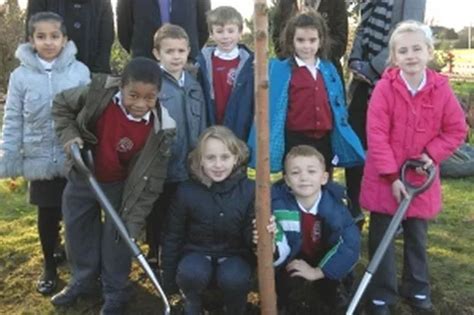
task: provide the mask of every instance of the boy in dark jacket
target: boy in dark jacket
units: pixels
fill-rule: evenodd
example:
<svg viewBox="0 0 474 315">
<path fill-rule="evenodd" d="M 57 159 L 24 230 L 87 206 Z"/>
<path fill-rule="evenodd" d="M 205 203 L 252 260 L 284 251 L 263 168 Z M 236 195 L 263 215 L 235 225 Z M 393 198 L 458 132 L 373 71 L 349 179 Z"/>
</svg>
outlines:
<svg viewBox="0 0 474 315">
<path fill-rule="evenodd" d="M 152 60 L 145 58 L 135 58 L 125 68 L 121 79 L 100 75 L 94 77 L 90 86 L 66 91 L 58 95 L 54 100 L 53 114 L 57 135 L 68 153 L 73 143 L 91 148 L 94 156 L 95 175 L 111 204 L 118 212 L 127 228 L 131 238 L 139 239 L 147 216 L 160 193 L 165 177 L 172 138 L 174 134 L 175 122 L 170 118 L 166 109 L 160 106 L 157 100 L 161 85 L 161 73 L 158 65 Z M 101 223 L 100 208 L 85 178 L 69 165 L 67 173 L 68 182 L 63 195 L 63 213 L 66 230 L 66 242 L 69 250 L 68 257 L 71 263 L 72 277 L 68 285 L 50 301 L 57 306 L 72 304 L 80 295 L 89 293 L 91 287 L 100 276 L 105 301 L 100 314 L 122 314 L 129 297 L 128 283 L 131 261 L 131 256 L 125 243 L 117 238 L 117 231 L 106 214 L 104 224 Z"/>
<path fill-rule="evenodd" d="M 36 13 L 44 11 L 51 11 L 56 13 L 63 17 L 68 32 L 68 36 L 75 44 L 78 50 L 77 59 L 86 64 L 91 72 L 98 73 L 110 73 L 110 59 L 111 49 L 114 39 L 113 13 L 110 0 L 29 0 L 27 8 L 27 20 Z"/>
<path fill-rule="evenodd" d="M 324 157 L 314 148 L 304 145 L 300 145 L 292 148 L 287 155 L 285 161 L 285 184 L 275 185 L 272 191 L 272 207 L 276 223 L 276 259 L 274 264 L 277 268 L 276 276 L 279 307 L 284 308 L 291 307 L 294 302 L 291 297 L 291 293 L 296 288 L 308 285 L 316 289 L 318 305 L 325 304 L 330 309 L 340 307 L 337 292 L 339 288 L 339 281 L 349 273 L 359 258 L 360 242 L 360 234 L 347 208 L 343 202 L 344 194 L 343 188 L 334 183 L 328 183 L 328 174 L 325 170 Z"/>
<path fill-rule="evenodd" d="M 254 115 L 254 71 L 253 63 L 254 55 L 247 47 L 238 44 L 242 33 L 243 25 L 243 19 L 239 12 L 233 7 L 221 6 L 209 12 L 207 20 L 211 38 L 216 42 L 217 46 L 204 47 L 197 59 L 199 68 L 198 79 L 201 83 L 204 93 L 207 109 L 208 125 L 224 125 L 233 131 L 235 135 L 243 141 L 247 141 Z"/>
<path fill-rule="evenodd" d="M 117 26 L 118 38 L 122 47 L 130 53 L 133 57 L 142 56 L 153 58 L 153 37 L 158 28 L 167 23 L 179 25 L 185 29 L 190 39 L 190 43 L 191 51 L 190 56 L 194 61 L 199 51 L 206 42 L 209 35 L 206 22 L 206 12 L 211 9 L 210 0 L 117 0 Z"/>
</svg>

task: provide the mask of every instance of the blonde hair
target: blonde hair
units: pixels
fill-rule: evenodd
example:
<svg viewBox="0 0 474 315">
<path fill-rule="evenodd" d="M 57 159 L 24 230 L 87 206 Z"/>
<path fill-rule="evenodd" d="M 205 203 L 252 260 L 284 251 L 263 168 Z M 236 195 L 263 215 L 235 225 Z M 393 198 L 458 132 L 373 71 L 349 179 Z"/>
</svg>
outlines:
<svg viewBox="0 0 474 315">
<path fill-rule="evenodd" d="M 434 51 L 434 46 L 432 32 L 429 26 L 414 20 L 407 20 L 398 24 L 393 31 L 390 38 L 388 46 L 389 48 L 389 54 L 387 62 L 390 65 L 395 65 L 395 55 L 396 43 L 399 36 L 406 33 L 414 33 L 418 32 L 424 36 L 424 40 L 430 52 Z"/>
<path fill-rule="evenodd" d="M 249 152 L 247 146 L 243 141 L 236 137 L 231 130 L 223 126 L 212 126 L 203 131 L 203 132 L 200 136 L 196 148 L 189 154 L 188 159 L 190 174 L 199 181 L 207 186 L 210 186 L 212 182 L 210 178 L 204 174 L 201 165 L 202 158 L 204 153 L 204 147 L 207 140 L 211 138 L 222 141 L 232 154 L 237 157 L 237 161 L 234 167 L 234 170 L 246 165 L 249 156 Z"/>
<path fill-rule="evenodd" d="M 227 24 L 234 24 L 238 26 L 240 33 L 243 29 L 243 19 L 241 14 L 234 8 L 230 6 L 220 6 L 212 10 L 207 13 L 207 22 L 209 31 L 212 32 L 212 26 L 216 25 L 219 26 L 223 26 Z"/>
<path fill-rule="evenodd" d="M 317 159 L 320 163 L 323 170 L 324 171 L 326 170 L 325 159 L 323 155 L 316 149 L 315 148 L 308 145 L 299 145 L 291 148 L 289 152 L 287 154 L 285 158 L 284 165 L 284 170 L 286 173 L 289 161 L 297 157 L 313 157 Z"/>
<path fill-rule="evenodd" d="M 188 47 L 189 45 L 189 39 L 188 35 L 184 29 L 180 26 L 172 24 L 166 23 L 158 29 L 154 35 L 153 40 L 154 48 L 158 50 L 159 51 L 160 50 L 161 42 L 165 39 L 169 38 L 174 39 L 182 39 L 186 40 Z"/>
</svg>

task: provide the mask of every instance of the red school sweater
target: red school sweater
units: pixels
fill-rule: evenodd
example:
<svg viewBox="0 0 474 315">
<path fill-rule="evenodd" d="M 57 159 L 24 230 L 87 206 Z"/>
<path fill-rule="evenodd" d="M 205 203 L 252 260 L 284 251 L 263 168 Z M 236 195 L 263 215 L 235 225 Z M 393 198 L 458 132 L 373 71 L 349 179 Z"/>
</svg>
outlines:
<svg viewBox="0 0 474 315">
<path fill-rule="evenodd" d="M 111 101 L 97 121 L 95 134 L 98 140 L 98 142 L 94 150 L 95 172 L 96 177 L 99 182 L 113 182 L 127 180 L 129 164 L 133 158 L 144 146 L 153 125 L 153 116 L 151 115 L 148 123 L 144 121 L 137 122 L 129 120 L 121 109 L 115 102 Z"/>
<path fill-rule="evenodd" d="M 306 67 L 296 67 L 292 73 L 289 90 L 289 103 L 287 117 L 286 127 L 289 131 L 300 132 L 309 137 L 316 138 L 321 138 L 329 132 L 332 128 L 332 115 L 323 78 L 319 71 L 316 81 Z"/>
</svg>

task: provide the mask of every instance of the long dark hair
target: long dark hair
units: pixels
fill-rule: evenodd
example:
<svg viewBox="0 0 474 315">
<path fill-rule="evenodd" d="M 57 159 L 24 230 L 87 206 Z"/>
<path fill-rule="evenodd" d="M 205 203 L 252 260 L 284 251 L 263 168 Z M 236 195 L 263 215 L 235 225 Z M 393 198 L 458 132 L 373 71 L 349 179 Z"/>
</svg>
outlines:
<svg viewBox="0 0 474 315">
<path fill-rule="evenodd" d="M 289 57 L 294 54 L 294 38 L 297 27 L 298 28 L 316 29 L 318 32 L 320 42 L 320 46 L 317 55 L 319 58 L 327 59 L 330 53 L 331 41 L 330 41 L 328 28 L 325 19 L 319 13 L 312 9 L 305 9 L 304 11 L 292 17 L 288 22 L 283 32 L 281 37 L 282 51 L 284 56 Z"/>
</svg>

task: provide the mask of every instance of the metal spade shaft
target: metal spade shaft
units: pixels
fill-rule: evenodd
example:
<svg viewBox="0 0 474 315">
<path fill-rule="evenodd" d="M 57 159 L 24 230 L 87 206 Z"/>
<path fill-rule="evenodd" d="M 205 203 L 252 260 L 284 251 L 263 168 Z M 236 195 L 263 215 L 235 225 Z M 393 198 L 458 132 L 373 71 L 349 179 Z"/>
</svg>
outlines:
<svg viewBox="0 0 474 315">
<path fill-rule="evenodd" d="M 92 171 L 85 163 L 82 157 L 78 144 L 73 144 L 71 147 L 71 154 L 73 158 L 76 169 L 87 178 L 92 190 L 103 209 L 112 221 L 121 237 L 121 240 L 125 242 L 132 253 L 139 263 L 158 292 L 164 304 L 164 314 L 169 315 L 170 313 L 170 306 L 168 300 L 155 275 L 135 241 L 130 237 L 126 228 L 120 217 L 115 210 L 100 186 Z M 92 163 L 91 155 L 88 162 Z"/>
<path fill-rule="evenodd" d="M 385 233 L 374 254 L 358 287 L 356 292 L 353 297 L 346 312 L 346 315 L 352 315 L 354 312 L 373 275 L 377 270 L 380 263 L 388 247 L 392 241 L 397 230 L 408 209 L 411 202 L 415 196 L 423 192 L 430 186 L 434 179 L 436 174 L 436 170 L 434 165 L 427 169 L 428 177 L 422 185 L 418 186 L 414 186 L 407 182 L 406 177 L 406 172 L 408 168 L 415 168 L 423 166 L 423 162 L 416 160 L 408 160 L 403 165 L 401 173 L 401 179 L 407 190 L 408 196 L 402 200 Z"/>
</svg>

